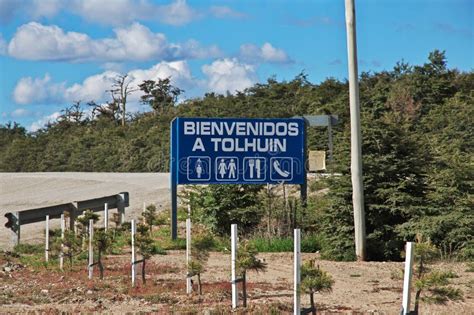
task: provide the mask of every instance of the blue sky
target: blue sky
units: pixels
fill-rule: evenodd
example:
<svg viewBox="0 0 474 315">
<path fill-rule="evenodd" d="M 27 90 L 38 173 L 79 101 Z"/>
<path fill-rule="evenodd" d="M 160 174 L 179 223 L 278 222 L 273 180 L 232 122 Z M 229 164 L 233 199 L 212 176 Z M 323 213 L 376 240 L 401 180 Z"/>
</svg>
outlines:
<svg viewBox="0 0 474 315">
<path fill-rule="evenodd" d="M 60 110 L 76 101 L 106 102 L 110 98 L 107 92 L 115 75 L 128 73 L 132 86 L 146 79 L 170 77 L 174 84 L 185 90 L 184 98 L 200 96 L 207 92 L 232 93 L 273 76 L 280 80 L 290 80 L 303 70 L 311 81 L 317 84 L 329 76 L 344 80 L 347 76 L 346 38 L 343 0 L 283 1 L 226 1 L 78 0 L 0 0 L 0 122 L 17 121 L 30 130 L 36 130 L 59 115 Z M 357 29 L 360 71 L 379 71 L 392 68 L 396 62 L 403 59 L 411 64 L 420 64 L 426 61 L 428 53 L 435 49 L 446 50 L 449 66 L 470 72 L 474 67 L 474 1 L 449 0 L 426 0 L 394 1 L 356 0 Z M 139 92 L 131 97 L 130 110 L 143 110 L 144 106 L 139 104 Z"/>
</svg>

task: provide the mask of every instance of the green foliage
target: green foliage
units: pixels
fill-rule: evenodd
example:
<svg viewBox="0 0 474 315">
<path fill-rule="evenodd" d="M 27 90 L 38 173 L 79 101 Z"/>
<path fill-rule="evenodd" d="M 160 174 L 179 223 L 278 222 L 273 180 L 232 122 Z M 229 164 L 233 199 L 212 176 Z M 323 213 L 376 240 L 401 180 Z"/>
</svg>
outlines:
<svg viewBox="0 0 474 315">
<path fill-rule="evenodd" d="M 94 231 L 93 239 L 93 243 L 94 247 L 95 248 L 102 253 L 105 253 L 109 248 L 113 241 L 113 236 L 111 231 L 106 231 L 102 228 L 103 229 L 98 229 Z"/>
<path fill-rule="evenodd" d="M 21 243 L 14 246 L 14 252 L 20 254 L 33 254 L 44 253 L 44 245 L 38 244 L 31 244 L 25 243 Z"/>
<path fill-rule="evenodd" d="M 147 206 L 145 210 L 142 214 L 144 221 L 148 226 L 148 228 L 150 231 L 150 233 L 153 229 L 152 227 L 157 224 L 157 219 L 156 206 L 152 204 L 151 204 Z"/>
<path fill-rule="evenodd" d="M 432 270 L 427 264 L 436 260 L 439 256 L 439 250 L 433 245 L 429 239 L 424 241 L 420 234 L 415 244 L 414 258 L 416 263 L 415 274 L 415 280 L 414 285 L 416 289 L 415 302 L 415 310 L 416 314 L 418 311 L 420 300 L 430 303 L 444 303 L 450 300 L 462 300 L 463 296 L 462 290 L 449 287 L 450 279 L 457 276 L 453 271 L 446 271 Z"/>
<path fill-rule="evenodd" d="M 301 290 L 306 293 L 311 294 L 318 293 L 327 293 L 332 291 L 332 287 L 334 282 L 330 274 L 319 268 L 319 265 L 314 267 L 314 260 L 310 260 L 301 266 Z"/>
<path fill-rule="evenodd" d="M 94 224 L 98 221 L 100 216 L 92 211 L 92 210 L 87 209 L 89 210 L 85 210 L 82 214 L 77 217 L 77 222 L 79 222 L 82 226 L 83 231 L 88 230 L 89 226 L 89 221 L 92 220 Z"/>
<path fill-rule="evenodd" d="M 258 252 L 292 252 L 294 249 L 294 245 L 293 238 L 277 238 L 279 237 L 267 238 L 256 237 L 249 240 L 249 241 L 255 248 Z M 301 243 L 301 252 L 309 253 L 313 253 L 318 251 L 321 249 L 320 238 L 318 235 L 310 235 L 302 238 Z"/>
<path fill-rule="evenodd" d="M 238 274 L 245 275 L 248 271 L 265 272 L 266 270 L 267 264 L 261 260 L 257 258 L 258 252 L 254 246 L 248 241 L 245 241 L 240 244 L 237 254 L 237 259 L 236 268 Z"/>
<path fill-rule="evenodd" d="M 63 250 L 64 256 L 69 259 L 69 262 L 71 268 L 72 266 L 74 257 L 78 256 L 79 258 L 81 253 L 83 253 L 82 248 L 82 239 L 72 231 L 70 230 L 66 230 L 64 234 L 64 240 L 62 240 L 63 245 L 64 245 Z M 58 242 L 61 241 L 61 240 L 58 240 Z"/>
<path fill-rule="evenodd" d="M 260 222 L 262 215 L 260 208 L 257 201 L 257 195 L 262 186 L 257 185 L 212 185 L 198 189 L 200 193 L 200 198 L 196 198 L 192 206 L 193 212 L 193 217 L 196 221 L 206 225 L 214 232 L 220 235 L 230 234 L 230 224 L 237 223 L 242 232 L 247 233 L 251 232 Z"/>
<path fill-rule="evenodd" d="M 137 245 L 138 252 L 144 259 L 148 259 L 157 254 L 164 254 L 166 253 L 153 239 L 150 235 L 148 226 L 144 224 L 137 224 L 137 232 L 135 240 L 136 247 Z"/>
</svg>

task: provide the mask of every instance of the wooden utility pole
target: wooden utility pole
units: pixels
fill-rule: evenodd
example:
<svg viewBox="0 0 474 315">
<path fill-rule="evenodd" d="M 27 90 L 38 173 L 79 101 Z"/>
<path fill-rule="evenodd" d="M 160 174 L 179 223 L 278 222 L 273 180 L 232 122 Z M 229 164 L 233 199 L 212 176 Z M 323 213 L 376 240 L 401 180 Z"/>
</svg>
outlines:
<svg viewBox="0 0 474 315">
<path fill-rule="evenodd" d="M 361 135 L 360 118 L 359 90 L 358 79 L 357 51 L 356 36 L 356 24 L 354 0 L 345 0 L 345 9 L 348 56 L 349 84 L 350 102 L 351 147 L 351 174 L 353 193 L 353 200 L 356 256 L 359 261 L 364 261 L 366 257 L 366 244 L 365 217 L 363 188 L 362 165 Z"/>
</svg>

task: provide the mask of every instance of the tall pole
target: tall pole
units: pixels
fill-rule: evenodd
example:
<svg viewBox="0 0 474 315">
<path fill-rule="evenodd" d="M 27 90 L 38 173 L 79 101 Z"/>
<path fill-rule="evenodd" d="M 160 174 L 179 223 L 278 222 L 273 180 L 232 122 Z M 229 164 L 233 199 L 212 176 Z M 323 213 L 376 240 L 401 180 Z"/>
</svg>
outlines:
<svg viewBox="0 0 474 315">
<path fill-rule="evenodd" d="M 364 203 L 362 171 L 361 131 L 360 122 L 359 88 L 358 81 L 357 51 L 356 38 L 356 24 L 354 0 L 345 0 L 345 10 L 347 38 L 349 81 L 350 105 L 351 141 L 351 174 L 353 193 L 354 224 L 355 228 L 355 238 L 356 256 L 359 261 L 364 261 L 366 257 L 365 213 L 364 208 Z"/>
</svg>

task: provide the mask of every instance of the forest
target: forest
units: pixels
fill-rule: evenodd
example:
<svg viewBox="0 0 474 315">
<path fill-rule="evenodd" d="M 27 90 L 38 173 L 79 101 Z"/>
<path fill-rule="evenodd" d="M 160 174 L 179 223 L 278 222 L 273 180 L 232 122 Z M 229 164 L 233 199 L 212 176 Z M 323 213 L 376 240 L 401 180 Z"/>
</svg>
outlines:
<svg viewBox="0 0 474 315">
<path fill-rule="evenodd" d="M 170 79 L 144 81 L 138 88 L 142 91 L 141 103 L 148 110 L 138 113 L 126 112 L 126 102 L 130 92 L 125 75 L 113 82 L 111 101 L 100 105 L 91 100 L 83 100 L 67 105 L 58 119 L 35 132 L 30 132 L 15 122 L 0 125 L 0 172 L 167 172 L 169 167 L 169 127 L 173 117 L 266 117 L 281 118 L 305 115 L 338 114 L 340 123 L 333 128 L 334 144 L 334 159 L 328 165 L 328 173 L 337 175 L 311 182 L 308 207 L 300 206 L 294 187 L 224 185 L 187 188 L 182 198 L 189 198 L 196 211 L 193 216 L 217 234 L 226 234 L 229 223 L 238 222 L 248 235 L 267 237 L 291 237 L 291 228 L 296 226 L 313 235 L 323 258 L 342 260 L 354 260 L 352 197 L 350 174 L 350 138 L 348 81 L 329 78 L 317 84 L 310 83 L 304 71 L 290 81 L 278 81 L 274 77 L 235 94 L 220 95 L 209 92 L 202 97 L 177 102 L 183 90 L 172 85 Z M 390 71 L 360 73 L 360 90 L 363 166 L 368 255 L 370 260 L 400 260 L 404 242 L 420 235 L 432 241 L 446 258 L 474 260 L 473 154 L 474 128 L 474 71 L 463 72 L 449 68 L 445 52 L 434 50 L 423 65 L 410 65 L 400 60 Z M 326 128 L 308 128 L 308 149 L 328 150 Z"/>
</svg>

